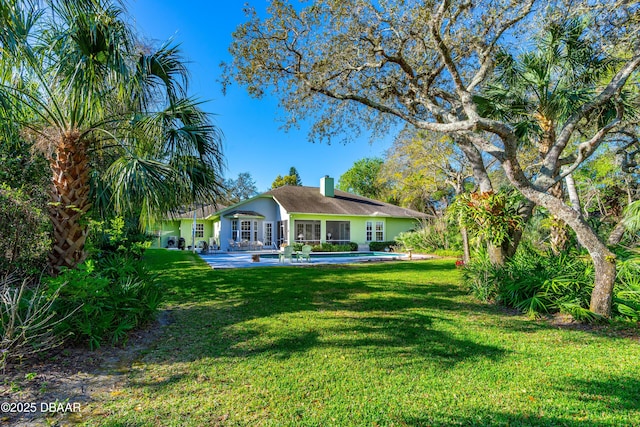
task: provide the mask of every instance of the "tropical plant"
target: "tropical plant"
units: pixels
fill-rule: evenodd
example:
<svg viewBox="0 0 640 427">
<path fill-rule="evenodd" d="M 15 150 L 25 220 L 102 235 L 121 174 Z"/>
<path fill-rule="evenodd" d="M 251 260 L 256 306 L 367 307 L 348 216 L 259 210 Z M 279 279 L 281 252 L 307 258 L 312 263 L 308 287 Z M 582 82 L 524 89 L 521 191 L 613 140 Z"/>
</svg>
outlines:
<svg viewBox="0 0 640 427">
<path fill-rule="evenodd" d="M 0 112 L 29 108 L 35 117 L 20 124 L 34 133 L 52 171 L 52 188 L 49 215 L 54 227 L 54 244 L 48 260 L 53 272 L 60 272 L 61 267 L 74 267 L 86 258 L 87 213 L 92 207 L 97 211 L 139 212 L 142 221 L 194 200 L 219 196 L 221 159 L 220 131 L 211 124 L 197 102 L 186 94 L 186 69 L 177 48 L 168 44 L 152 50 L 137 41 L 120 5 L 109 0 L 51 0 L 42 9 L 40 2 L 9 0 L 0 4 L 0 45 L 3 51 L 0 102 L 7 107 Z"/>
<path fill-rule="evenodd" d="M 53 331 L 61 322 L 66 321 L 65 316 L 60 317 L 55 310 L 60 291 L 65 285 L 64 281 L 56 291 L 52 292 L 44 288 L 38 280 L 20 279 L 14 274 L 4 276 L 0 276 L 0 370 L 4 370 L 6 361 L 45 351 L 58 346 L 63 343 L 65 336 Z M 70 307 L 69 314 L 73 313 L 77 307 L 73 308 Z"/>
<path fill-rule="evenodd" d="M 155 275 L 151 274 L 137 259 L 116 253 L 103 258 L 99 263 L 89 259 L 82 263 L 75 269 L 63 269 L 60 275 L 48 281 L 50 292 L 61 293 L 54 307 L 63 319 L 56 329 L 59 334 L 63 334 L 73 340 L 94 349 L 107 342 L 113 345 L 125 343 L 130 331 L 152 320 L 158 309 L 162 297 Z"/>
</svg>

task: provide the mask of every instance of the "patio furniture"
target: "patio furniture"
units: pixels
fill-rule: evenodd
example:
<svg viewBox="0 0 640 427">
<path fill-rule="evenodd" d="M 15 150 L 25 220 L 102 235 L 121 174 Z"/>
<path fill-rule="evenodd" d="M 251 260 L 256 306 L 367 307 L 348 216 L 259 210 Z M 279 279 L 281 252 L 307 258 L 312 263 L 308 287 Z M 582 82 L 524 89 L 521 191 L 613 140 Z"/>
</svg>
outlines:
<svg viewBox="0 0 640 427">
<path fill-rule="evenodd" d="M 234 240 L 232 239 L 228 239 L 229 249 L 233 251 L 234 250 L 239 248 L 239 247 L 238 243 Z"/>
<path fill-rule="evenodd" d="M 291 246 L 285 246 L 282 252 L 279 253 L 279 262 L 283 262 L 287 259 L 289 259 L 291 263 L 293 260 L 293 247 Z"/>
<path fill-rule="evenodd" d="M 256 250 L 260 251 L 263 249 L 264 245 L 262 241 L 258 240 L 257 241 L 251 242 L 251 246 L 252 250 Z"/>
<path fill-rule="evenodd" d="M 302 262 L 302 260 L 307 260 L 305 261 L 310 262 L 310 256 L 312 248 L 310 245 L 304 245 L 299 253 L 298 251 L 297 254 L 298 261 Z"/>
</svg>

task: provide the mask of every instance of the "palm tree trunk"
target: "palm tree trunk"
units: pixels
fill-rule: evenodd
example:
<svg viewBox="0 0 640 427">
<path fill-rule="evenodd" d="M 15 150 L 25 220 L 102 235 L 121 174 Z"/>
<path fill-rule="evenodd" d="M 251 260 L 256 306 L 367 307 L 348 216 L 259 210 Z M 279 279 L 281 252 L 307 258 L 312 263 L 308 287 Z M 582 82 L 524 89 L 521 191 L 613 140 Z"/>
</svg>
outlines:
<svg viewBox="0 0 640 427">
<path fill-rule="evenodd" d="M 87 257 L 84 248 L 87 235 L 87 225 L 83 221 L 83 217 L 90 207 L 89 196 L 89 163 L 85 145 L 80 139 L 80 134 L 76 131 L 68 131 L 60 136 L 56 146 L 54 155 L 49 159 L 52 175 L 51 202 L 49 206 L 49 215 L 54 227 L 53 236 L 53 246 L 49 256 L 50 272 L 55 275 L 59 273 L 62 267 L 73 268 Z"/>
</svg>

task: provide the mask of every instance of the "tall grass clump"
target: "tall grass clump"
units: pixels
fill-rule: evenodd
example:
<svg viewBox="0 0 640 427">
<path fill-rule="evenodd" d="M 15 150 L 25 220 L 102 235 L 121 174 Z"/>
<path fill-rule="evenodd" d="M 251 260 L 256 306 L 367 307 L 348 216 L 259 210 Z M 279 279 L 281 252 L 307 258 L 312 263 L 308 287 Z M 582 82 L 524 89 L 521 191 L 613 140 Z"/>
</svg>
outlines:
<svg viewBox="0 0 640 427">
<path fill-rule="evenodd" d="M 57 315 L 54 307 L 59 298 L 60 290 L 64 288 L 64 283 L 54 292 L 50 292 L 43 286 L 39 280 L 26 278 L 21 279 L 15 275 L 0 276 L 0 371 L 4 370 L 6 362 L 13 359 L 20 359 L 30 355 L 49 350 L 62 344 L 64 340 L 64 334 L 55 333 L 54 328 L 66 319 Z M 70 309 L 69 314 L 73 313 L 74 309 Z"/>
</svg>

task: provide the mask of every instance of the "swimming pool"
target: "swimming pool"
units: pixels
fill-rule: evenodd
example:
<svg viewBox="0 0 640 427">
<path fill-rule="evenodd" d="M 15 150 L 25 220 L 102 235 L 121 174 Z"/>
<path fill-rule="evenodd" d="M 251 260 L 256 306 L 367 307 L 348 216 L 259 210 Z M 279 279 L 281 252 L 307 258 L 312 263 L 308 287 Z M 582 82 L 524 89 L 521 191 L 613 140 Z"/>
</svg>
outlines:
<svg viewBox="0 0 640 427">
<path fill-rule="evenodd" d="M 374 252 L 317 252 L 311 253 L 311 259 L 307 262 L 299 262 L 295 254 L 291 259 L 281 263 L 277 252 L 252 253 L 224 252 L 226 253 L 206 254 L 199 254 L 202 259 L 214 268 L 235 268 L 277 266 L 296 266 L 326 264 L 341 264 L 372 261 L 399 260 L 404 260 L 408 259 L 407 255 L 400 253 Z"/>
<path fill-rule="evenodd" d="M 399 258 L 405 255 L 400 253 L 382 252 L 313 252 L 309 255 L 313 258 L 363 258 L 380 257 Z M 276 253 L 267 253 L 265 254 L 260 254 L 260 257 L 267 258 L 277 258 L 280 256 Z"/>
</svg>

